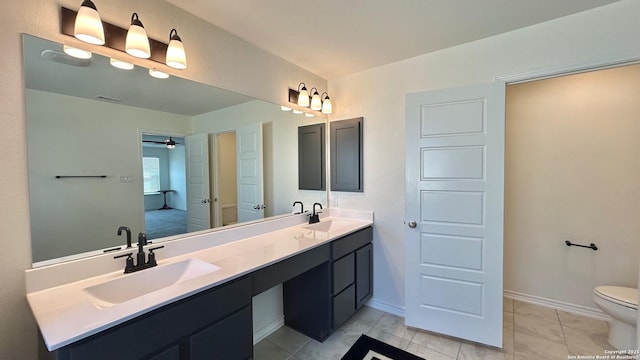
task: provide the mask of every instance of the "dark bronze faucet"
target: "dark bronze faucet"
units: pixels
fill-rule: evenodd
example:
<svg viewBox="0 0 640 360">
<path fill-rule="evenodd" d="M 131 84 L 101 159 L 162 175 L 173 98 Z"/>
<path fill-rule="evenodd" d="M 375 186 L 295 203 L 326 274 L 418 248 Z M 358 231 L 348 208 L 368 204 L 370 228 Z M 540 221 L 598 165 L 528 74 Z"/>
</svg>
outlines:
<svg viewBox="0 0 640 360">
<path fill-rule="evenodd" d="M 293 213 L 296 214 L 300 214 L 304 213 L 304 206 L 302 202 L 300 201 L 295 201 L 292 206 L 296 207 L 294 206 L 297 204 L 301 205 L 300 206 L 300 212 Z"/>
<path fill-rule="evenodd" d="M 322 209 L 322 205 L 319 203 L 314 203 L 313 206 L 313 211 L 309 218 L 309 224 L 311 224 L 319 222 L 319 215 L 317 214 L 321 213 L 319 210 L 317 213 L 316 209 L 316 206 L 319 206 L 321 210 Z"/>
<path fill-rule="evenodd" d="M 157 266 L 157 263 L 155 258 L 155 254 L 153 251 L 164 247 L 165 246 L 160 246 L 149 249 L 148 260 L 146 259 L 146 255 L 144 251 L 144 246 L 147 245 L 147 239 L 146 234 L 141 232 L 138 236 L 138 252 L 136 255 L 138 263 L 134 264 L 133 253 L 129 253 L 120 255 L 113 257 L 116 258 L 127 257 L 125 266 L 124 273 L 130 273 L 149 268 Z"/>
<path fill-rule="evenodd" d="M 132 247 L 131 238 L 131 231 L 128 227 L 124 226 L 121 226 L 118 228 L 117 235 L 120 236 L 122 235 L 122 231 L 126 231 L 127 248 L 131 248 Z"/>
</svg>

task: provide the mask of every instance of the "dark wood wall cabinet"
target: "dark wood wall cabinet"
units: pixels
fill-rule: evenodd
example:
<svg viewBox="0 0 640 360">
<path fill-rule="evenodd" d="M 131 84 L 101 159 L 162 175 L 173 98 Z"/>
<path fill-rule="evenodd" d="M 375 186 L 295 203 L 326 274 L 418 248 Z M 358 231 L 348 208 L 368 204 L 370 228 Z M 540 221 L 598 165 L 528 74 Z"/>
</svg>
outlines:
<svg viewBox="0 0 640 360">
<path fill-rule="evenodd" d="M 42 359 L 63 360 L 219 360 L 244 360 L 253 358 L 252 297 L 278 284 L 283 283 L 285 324 L 319 341 L 323 341 L 362 306 L 372 296 L 372 228 L 368 227 L 328 243 L 253 272 L 245 276 L 160 308 L 52 352 L 40 354 Z"/>
<path fill-rule="evenodd" d="M 363 192 L 363 117 L 357 118 L 330 122 L 330 147 L 331 191 L 359 192 Z"/>
<path fill-rule="evenodd" d="M 304 190 L 326 190 L 325 159 L 325 123 L 310 125 L 298 127 L 298 161 L 299 189 Z"/>
</svg>

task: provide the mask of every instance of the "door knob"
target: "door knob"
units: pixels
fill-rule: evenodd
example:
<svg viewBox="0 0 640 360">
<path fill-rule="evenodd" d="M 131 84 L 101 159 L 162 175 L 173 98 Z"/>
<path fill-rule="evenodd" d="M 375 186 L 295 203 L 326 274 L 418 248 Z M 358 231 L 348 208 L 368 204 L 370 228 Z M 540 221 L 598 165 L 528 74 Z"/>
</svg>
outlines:
<svg viewBox="0 0 640 360">
<path fill-rule="evenodd" d="M 416 228 L 417 224 L 417 222 L 413 220 L 409 221 L 408 224 L 409 228 Z"/>
</svg>

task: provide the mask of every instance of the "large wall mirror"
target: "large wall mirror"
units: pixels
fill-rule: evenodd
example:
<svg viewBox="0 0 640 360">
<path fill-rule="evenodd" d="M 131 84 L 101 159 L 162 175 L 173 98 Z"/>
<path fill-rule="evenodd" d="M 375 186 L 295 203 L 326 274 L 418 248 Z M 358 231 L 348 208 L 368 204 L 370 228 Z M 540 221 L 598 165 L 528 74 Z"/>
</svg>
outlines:
<svg viewBox="0 0 640 360">
<path fill-rule="evenodd" d="M 123 246 L 126 242 L 125 233 L 118 237 L 118 227 L 125 226 L 131 229 L 134 244 L 138 232 L 145 232 L 153 242 L 174 239 L 192 231 L 211 231 L 269 217 L 291 214 L 293 201 L 299 200 L 309 203 L 326 201 L 326 192 L 298 190 L 297 127 L 326 121 L 321 118 L 310 118 L 281 111 L 277 105 L 173 76 L 163 80 L 151 77 L 147 69 L 137 66 L 128 71 L 110 66 L 110 59 L 96 54 L 86 61 L 65 55 L 61 44 L 23 34 L 32 250 L 34 266 L 98 254 Z"/>
</svg>

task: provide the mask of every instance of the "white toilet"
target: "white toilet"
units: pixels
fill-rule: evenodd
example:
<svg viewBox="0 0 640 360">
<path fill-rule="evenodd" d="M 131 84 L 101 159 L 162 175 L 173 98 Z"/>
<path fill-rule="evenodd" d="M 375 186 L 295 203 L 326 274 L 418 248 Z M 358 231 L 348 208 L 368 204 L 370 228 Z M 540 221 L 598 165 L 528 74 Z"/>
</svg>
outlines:
<svg viewBox="0 0 640 360">
<path fill-rule="evenodd" d="M 638 289 L 625 287 L 613 286 L 598 286 L 593 291 L 593 300 L 601 310 L 613 318 L 610 327 L 608 342 L 617 349 L 621 350 L 636 349 L 636 328 L 638 300 Z"/>
</svg>

